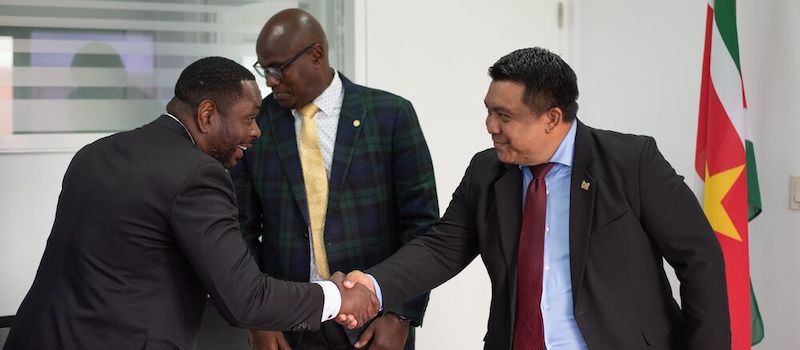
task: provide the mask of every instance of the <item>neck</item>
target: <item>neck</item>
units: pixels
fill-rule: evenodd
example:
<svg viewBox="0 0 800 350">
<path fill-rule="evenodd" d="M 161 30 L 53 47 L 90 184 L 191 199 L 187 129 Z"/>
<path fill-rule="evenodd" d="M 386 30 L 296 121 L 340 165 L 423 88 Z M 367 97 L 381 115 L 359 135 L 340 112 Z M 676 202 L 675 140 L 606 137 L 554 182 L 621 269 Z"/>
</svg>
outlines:
<svg viewBox="0 0 800 350">
<path fill-rule="evenodd" d="M 547 156 L 539 160 L 539 162 L 533 165 L 545 163 L 550 161 L 555 153 L 563 142 L 570 129 L 572 122 L 567 123 L 559 123 L 550 133 L 550 138 L 554 141 L 549 144 L 549 148 L 546 153 Z"/>
</svg>

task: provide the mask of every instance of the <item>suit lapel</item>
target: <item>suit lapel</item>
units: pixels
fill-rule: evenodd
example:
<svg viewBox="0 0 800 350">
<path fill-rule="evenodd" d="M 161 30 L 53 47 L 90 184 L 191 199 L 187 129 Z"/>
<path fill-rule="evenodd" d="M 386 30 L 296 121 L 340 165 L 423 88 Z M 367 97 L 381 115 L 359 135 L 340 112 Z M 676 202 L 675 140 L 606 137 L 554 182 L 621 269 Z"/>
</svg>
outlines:
<svg viewBox="0 0 800 350">
<path fill-rule="evenodd" d="M 306 196 L 296 138 L 296 132 L 294 124 L 294 118 L 289 109 L 281 108 L 276 103 L 263 105 L 271 105 L 270 109 L 267 113 L 270 125 L 269 129 L 275 142 L 276 150 L 283 168 L 286 174 L 290 184 L 291 191 L 307 225 L 309 224 L 308 217 Z"/>
<path fill-rule="evenodd" d="M 517 256 L 522 212 L 522 177 L 518 166 L 505 164 L 505 174 L 500 177 L 494 184 L 496 206 L 498 219 L 498 227 L 502 252 L 506 267 L 508 282 L 508 287 L 509 299 L 512 305 L 511 310 L 513 321 L 515 308 L 516 294 L 516 260 Z"/>
<path fill-rule="evenodd" d="M 331 174 L 329 182 L 329 209 L 332 203 L 336 203 L 344 185 L 346 176 L 355 151 L 355 147 L 362 130 L 370 120 L 368 120 L 364 108 L 361 94 L 357 91 L 358 87 L 341 74 L 338 74 L 342 81 L 344 93 L 342 108 L 340 112 L 333 158 L 331 168 Z"/>
<path fill-rule="evenodd" d="M 569 227 L 570 265 L 572 281 L 573 301 L 576 315 L 581 312 L 580 305 L 576 304 L 582 289 L 583 276 L 585 272 L 591 224 L 593 219 L 595 199 L 598 184 L 591 175 L 588 168 L 592 161 L 592 141 L 589 128 L 577 120 L 577 124 L 570 189 Z"/>
</svg>

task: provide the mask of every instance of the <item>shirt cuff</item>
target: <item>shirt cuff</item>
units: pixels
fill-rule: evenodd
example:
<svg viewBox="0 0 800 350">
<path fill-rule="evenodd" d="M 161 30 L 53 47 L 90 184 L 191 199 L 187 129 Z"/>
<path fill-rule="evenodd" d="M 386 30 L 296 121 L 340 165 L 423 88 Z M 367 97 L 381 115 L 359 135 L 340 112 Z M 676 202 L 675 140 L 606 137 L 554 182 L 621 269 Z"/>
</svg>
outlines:
<svg viewBox="0 0 800 350">
<path fill-rule="evenodd" d="M 375 278 L 370 274 L 366 274 L 371 280 L 375 288 L 375 292 L 380 304 L 380 309 L 383 310 L 383 303 L 382 292 L 380 287 Z"/>
<path fill-rule="evenodd" d="M 321 322 L 324 322 L 335 318 L 339 313 L 341 306 L 341 294 L 335 283 L 331 281 L 326 280 L 324 281 L 320 281 L 314 282 L 322 287 L 324 295 L 324 301 Z"/>
</svg>

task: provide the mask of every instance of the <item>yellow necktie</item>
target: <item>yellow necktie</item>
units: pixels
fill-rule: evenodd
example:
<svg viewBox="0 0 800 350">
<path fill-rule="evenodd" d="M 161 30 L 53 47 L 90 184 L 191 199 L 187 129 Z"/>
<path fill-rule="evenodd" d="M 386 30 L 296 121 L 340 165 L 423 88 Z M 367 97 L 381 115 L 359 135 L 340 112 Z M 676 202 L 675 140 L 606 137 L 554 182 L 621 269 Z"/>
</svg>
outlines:
<svg viewBox="0 0 800 350">
<path fill-rule="evenodd" d="M 302 118 L 300 134 L 299 152 L 305 186 L 316 268 L 319 275 L 327 279 L 330 275 L 327 256 L 325 249 L 324 230 L 328 198 L 328 178 L 320 147 L 314 115 L 318 111 L 318 107 L 311 103 L 299 109 Z"/>
</svg>

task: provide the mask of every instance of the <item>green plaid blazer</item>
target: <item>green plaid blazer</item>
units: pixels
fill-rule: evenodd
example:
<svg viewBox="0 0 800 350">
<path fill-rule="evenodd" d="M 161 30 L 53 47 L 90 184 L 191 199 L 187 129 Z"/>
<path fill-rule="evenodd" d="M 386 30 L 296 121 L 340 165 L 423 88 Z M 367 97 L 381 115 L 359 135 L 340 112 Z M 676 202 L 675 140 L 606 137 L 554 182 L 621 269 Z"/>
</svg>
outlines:
<svg viewBox="0 0 800 350">
<path fill-rule="evenodd" d="M 425 232 L 439 217 L 438 205 L 433 168 L 429 151 L 413 107 L 409 101 L 390 93 L 354 84 L 340 74 L 344 91 L 344 98 L 339 121 L 329 182 L 329 200 L 324 233 L 330 270 L 348 272 L 355 269 L 365 270 L 390 256 L 409 240 Z M 277 278 L 295 281 L 309 281 L 310 256 L 307 204 L 295 133 L 294 118 L 289 109 L 281 108 L 270 94 L 263 100 L 261 112 L 257 119 L 262 135 L 231 172 L 237 194 L 242 234 L 263 272 Z M 429 294 L 425 293 L 409 300 L 400 307 L 389 310 L 408 318 L 416 325 L 421 325 Z"/>
</svg>

